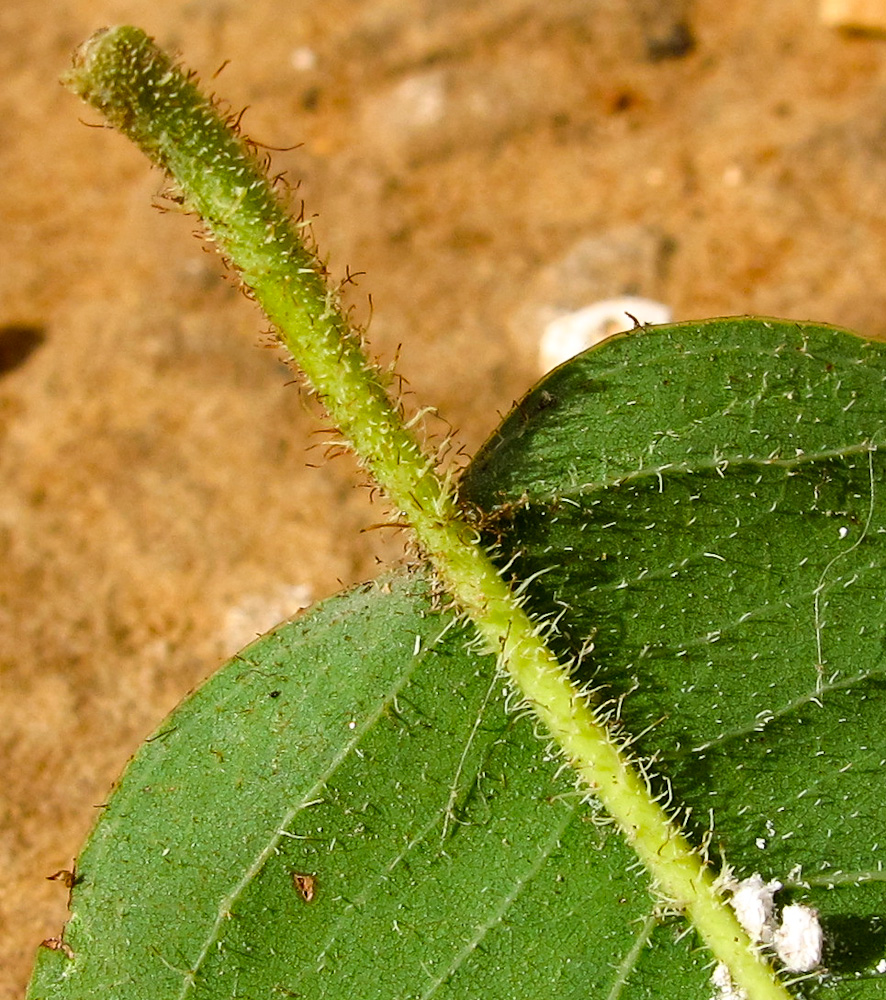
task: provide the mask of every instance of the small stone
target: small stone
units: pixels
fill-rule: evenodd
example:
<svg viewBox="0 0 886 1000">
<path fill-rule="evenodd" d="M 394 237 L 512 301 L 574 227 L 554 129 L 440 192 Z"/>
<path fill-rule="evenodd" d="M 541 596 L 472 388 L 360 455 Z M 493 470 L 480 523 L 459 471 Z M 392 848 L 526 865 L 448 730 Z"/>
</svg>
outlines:
<svg viewBox="0 0 886 1000">
<path fill-rule="evenodd" d="M 820 19 L 827 26 L 848 30 L 879 32 L 886 32 L 886 0 L 822 0 L 820 8 Z"/>
<path fill-rule="evenodd" d="M 236 605 L 228 609 L 224 619 L 221 641 L 223 655 L 232 655 L 259 636 L 312 604 L 313 595 L 310 587 L 302 584 L 289 585 L 279 585 L 270 594 L 244 594 Z"/>
<path fill-rule="evenodd" d="M 508 330 L 522 356 L 538 356 L 540 343 L 549 325 L 594 303 L 627 297 L 643 301 L 664 291 L 669 260 L 676 247 L 674 240 L 655 228 L 641 225 L 615 227 L 582 236 L 565 248 L 560 256 L 550 261 L 525 283 L 523 293 L 506 319 Z M 544 372 L 590 344 L 584 343 L 575 348 L 569 356 L 557 351 L 557 358 L 540 362 Z M 630 329 L 633 323 L 622 314 L 617 317 L 620 329 Z"/>
<path fill-rule="evenodd" d="M 657 325 L 670 322 L 672 315 L 670 309 L 664 304 L 640 297 L 626 296 L 601 301 L 559 317 L 547 324 L 542 334 L 539 347 L 539 371 L 544 374 L 583 351 L 618 333 L 628 331 L 638 325 Z"/>
<path fill-rule="evenodd" d="M 290 63 L 293 69 L 300 72 L 309 72 L 315 70 L 317 66 L 317 55 L 315 51 L 308 46 L 298 46 L 290 53 Z"/>
</svg>

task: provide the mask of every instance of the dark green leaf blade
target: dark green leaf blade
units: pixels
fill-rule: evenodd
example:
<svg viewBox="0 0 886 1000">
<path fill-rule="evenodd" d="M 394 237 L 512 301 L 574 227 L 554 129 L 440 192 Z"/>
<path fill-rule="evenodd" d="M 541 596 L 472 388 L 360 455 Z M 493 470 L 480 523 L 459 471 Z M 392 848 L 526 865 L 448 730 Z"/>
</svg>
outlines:
<svg viewBox="0 0 886 1000">
<path fill-rule="evenodd" d="M 852 997 L 886 996 L 886 874 L 882 871 L 886 818 L 882 794 L 886 748 L 886 462 L 879 448 L 886 440 L 886 349 L 832 328 L 767 320 L 732 319 L 638 331 L 603 345 L 555 371 L 523 400 L 477 457 L 461 486 L 464 499 L 498 509 L 493 536 L 517 580 L 538 574 L 529 591 L 529 610 L 558 617 L 558 642 L 563 652 L 583 652 L 581 676 L 594 687 L 643 755 L 653 759 L 664 790 L 691 813 L 690 825 L 744 878 L 756 871 L 787 884 L 779 900 L 795 899 L 818 908 L 825 933 L 826 982 Z"/>
<path fill-rule="evenodd" d="M 666 471 L 717 469 L 746 457 L 759 463 L 846 452 L 848 432 L 858 452 L 884 440 L 884 346 L 829 326 L 759 318 L 733 318 L 642 329 L 617 336 L 561 366 L 535 386 L 512 411 L 472 462 L 462 485 L 463 496 L 487 510 L 501 502 L 548 497 Z"/>
<path fill-rule="evenodd" d="M 656 961 L 666 963 L 683 996 L 702 999 L 708 993 L 706 959 L 686 939 L 674 944 L 680 924 L 656 925 L 646 882 L 617 836 L 601 828 L 533 734 L 531 724 L 505 712 L 503 686 L 490 659 L 468 653 L 466 632 L 449 615 L 434 608 L 425 579 L 403 576 L 336 598 L 243 651 L 176 711 L 133 760 L 78 862 L 78 879 L 66 941 L 76 957 L 42 950 L 29 997 L 90 999 L 106 993 L 135 998 L 233 997 L 536 997 L 554 988 L 566 994 L 605 999 L 619 983 L 654 982 Z M 635 948 L 639 935 L 654 934 L 663 949 Z"/>
</svg>

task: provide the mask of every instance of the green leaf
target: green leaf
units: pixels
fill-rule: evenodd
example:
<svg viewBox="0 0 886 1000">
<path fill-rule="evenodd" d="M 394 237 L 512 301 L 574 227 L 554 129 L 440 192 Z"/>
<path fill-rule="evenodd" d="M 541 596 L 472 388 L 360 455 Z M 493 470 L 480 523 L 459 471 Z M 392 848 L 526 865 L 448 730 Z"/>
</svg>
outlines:
<svg viewBox="0 0 886 1000">
<path fill-rule="evenodd" d="M 247 648 L 177 710 L 133 760 L 78 862 L 72 918 L 64 938 L 76 956 L 41 950 L 30 998 L 241 996 L 523 998 L 712 997 L 707 956 L 679 921 L 659 918 L 644 872 L 545 752 L 529 720 L 507 712 L 504 687 L 491 659 L 472 652 L 464 628 L 435 604 L 425 578 L 404 573 L 332 600 Z M 884 841 L 881 782 L 886 746 L 883 728 L 885 506 L 882 502 L 885 350 L 832 329 L 762 320 L 730 320 L 645 330 L 608 343 L 554 372 L 519 405 L 474 462 L 461 487 L 464 497 L 483 506 L 503 561 L 520 580 L 537 574 L 526 594 L 533 612 L 557 620 L 555 644 L 583 654 L 579 671 L 688 816 L 689 830 L 744 876 L 757 872 L 789 884 L 782 896 L 819 907 L 826 932 L 829 995 L 866 999 L 886 995 L 877 966 L 886 955 L 886 926 L 879 844 Z"/>
<path fill-rule="evenodd" d="M 581 675 L 624 728 L 641 756 L 654 761 L 664 791 L 690 813 L 689 827 L 744 878 L 756 871 L 791 888 L 783 895 L 819 908 L 831 985 L 844 981 L 840 996 L 886 996 L 886 906 L 884 774 L 886 759 L 886 464 L 878 446 L 886 442 L 886 349 L 832 328 L 767 320 L 734 319 L 665 327 L 629 334 L 558 369 L 523 400 L 477 457 L 462 488 L 464 498 L 499 510 L 500 557 L 517 579 L 533 578 L 527 605 L 534 614 L 558 614 L 556 644 L 582 654 Z"/>
<path fill-rule="evenodd" d="M 672 949 L 679 926 L 645 927 L 654 904 L 621 839 L 599 826 L 532 733 L 529 720 L 508 715 L 493 659 L 467 653 L 469 637 L 450 615 L 434 608 L 426 580 L 403 574 L 328 601 L 315 611 L 261 639 L 237 656 L 174 713 L 133 760 L 78 862 L 78 883 L 66 939 L 76 958 L 42 951 L 30 997 L 137 997 L 417 997 L 536 996 L 554 987 L 568 995 L 606 997 L 641 935 L 649 932 L 668 945 L 634 974 L 654 981 L 657 963 L 665 961 L 688 997 L 705 995 L 705 961 L 685 940 Z M 294 875 L 312 877 L 313 900 L 298 890 Z"/>
</svg>

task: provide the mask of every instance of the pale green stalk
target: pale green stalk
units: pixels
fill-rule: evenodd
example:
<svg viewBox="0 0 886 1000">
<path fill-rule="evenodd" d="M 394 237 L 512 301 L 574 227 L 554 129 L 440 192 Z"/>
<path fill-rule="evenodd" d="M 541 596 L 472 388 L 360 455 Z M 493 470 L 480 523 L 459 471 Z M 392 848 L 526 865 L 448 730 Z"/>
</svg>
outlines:
<svg viewBox="0 0 886 1000">
<path fill-rule="evenodd" d="M 342 434 L 410 526 L 446 588 L 492 648 L 524 698 L 542 720 L 586 785 L 600 800 L 640 858 L 670 906 L 684 913 L 750 1000 L 786 1000 L 789 995 L 769 965 L 754 949 L 715 885 L 713 873 L 651 793 L 648 784 L 572 684 L 567 666 L 560 664 L 489 559 L 475 531 L 462 517 L 454 496 L 389 397 L 383 375 L 367 360 L 360 336 L 352 330 L 326 280 L 326 271 L 285 211 L 254 152 L 185 75 L 139 29 L 125 27 L 99 32 L 83 46 L 65 83 L 103 114 L 175 180 L 186 207 L 202 217 L 210 234 L 265 311 Z"/>
</svg>

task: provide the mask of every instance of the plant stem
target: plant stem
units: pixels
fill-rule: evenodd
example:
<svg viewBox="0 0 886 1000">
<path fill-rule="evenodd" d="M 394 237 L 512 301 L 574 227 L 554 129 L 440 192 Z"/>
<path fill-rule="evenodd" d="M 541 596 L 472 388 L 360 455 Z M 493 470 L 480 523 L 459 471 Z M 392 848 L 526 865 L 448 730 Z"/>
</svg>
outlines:
<svg viewBox="0 0 886 1000">
<path fill-rule="evenodd" d="M 65 83 L 104 115 L 176 181 L 185 206 L 202 217 L 210 234 L 265 311 L 346 440 L 412 529 L 447 590 L 474 623 L 530 706 L 543 721 L 586 786 L 600 799 L 640 858 L 668 903 L 686 914 L 718 960 L 726 964 L 734 982 L 753 1000 L 785 1000 L 789 995 L 768 963 L 756 952 L 716 887 L 713 873 L 651 793 L 649 785 L 570 681 L 569 665 L 560 664 L 486 554 L 475 530 L 461 516 L 455 497 L 388 394 L 385 376 L 367 360 L 361 338 L 350 326 L 321 263 L 285 210 L 253 149 L 177 66 L 139 28 L 121 27 L 98 32 L 80 50 Z"/>
</svg>

